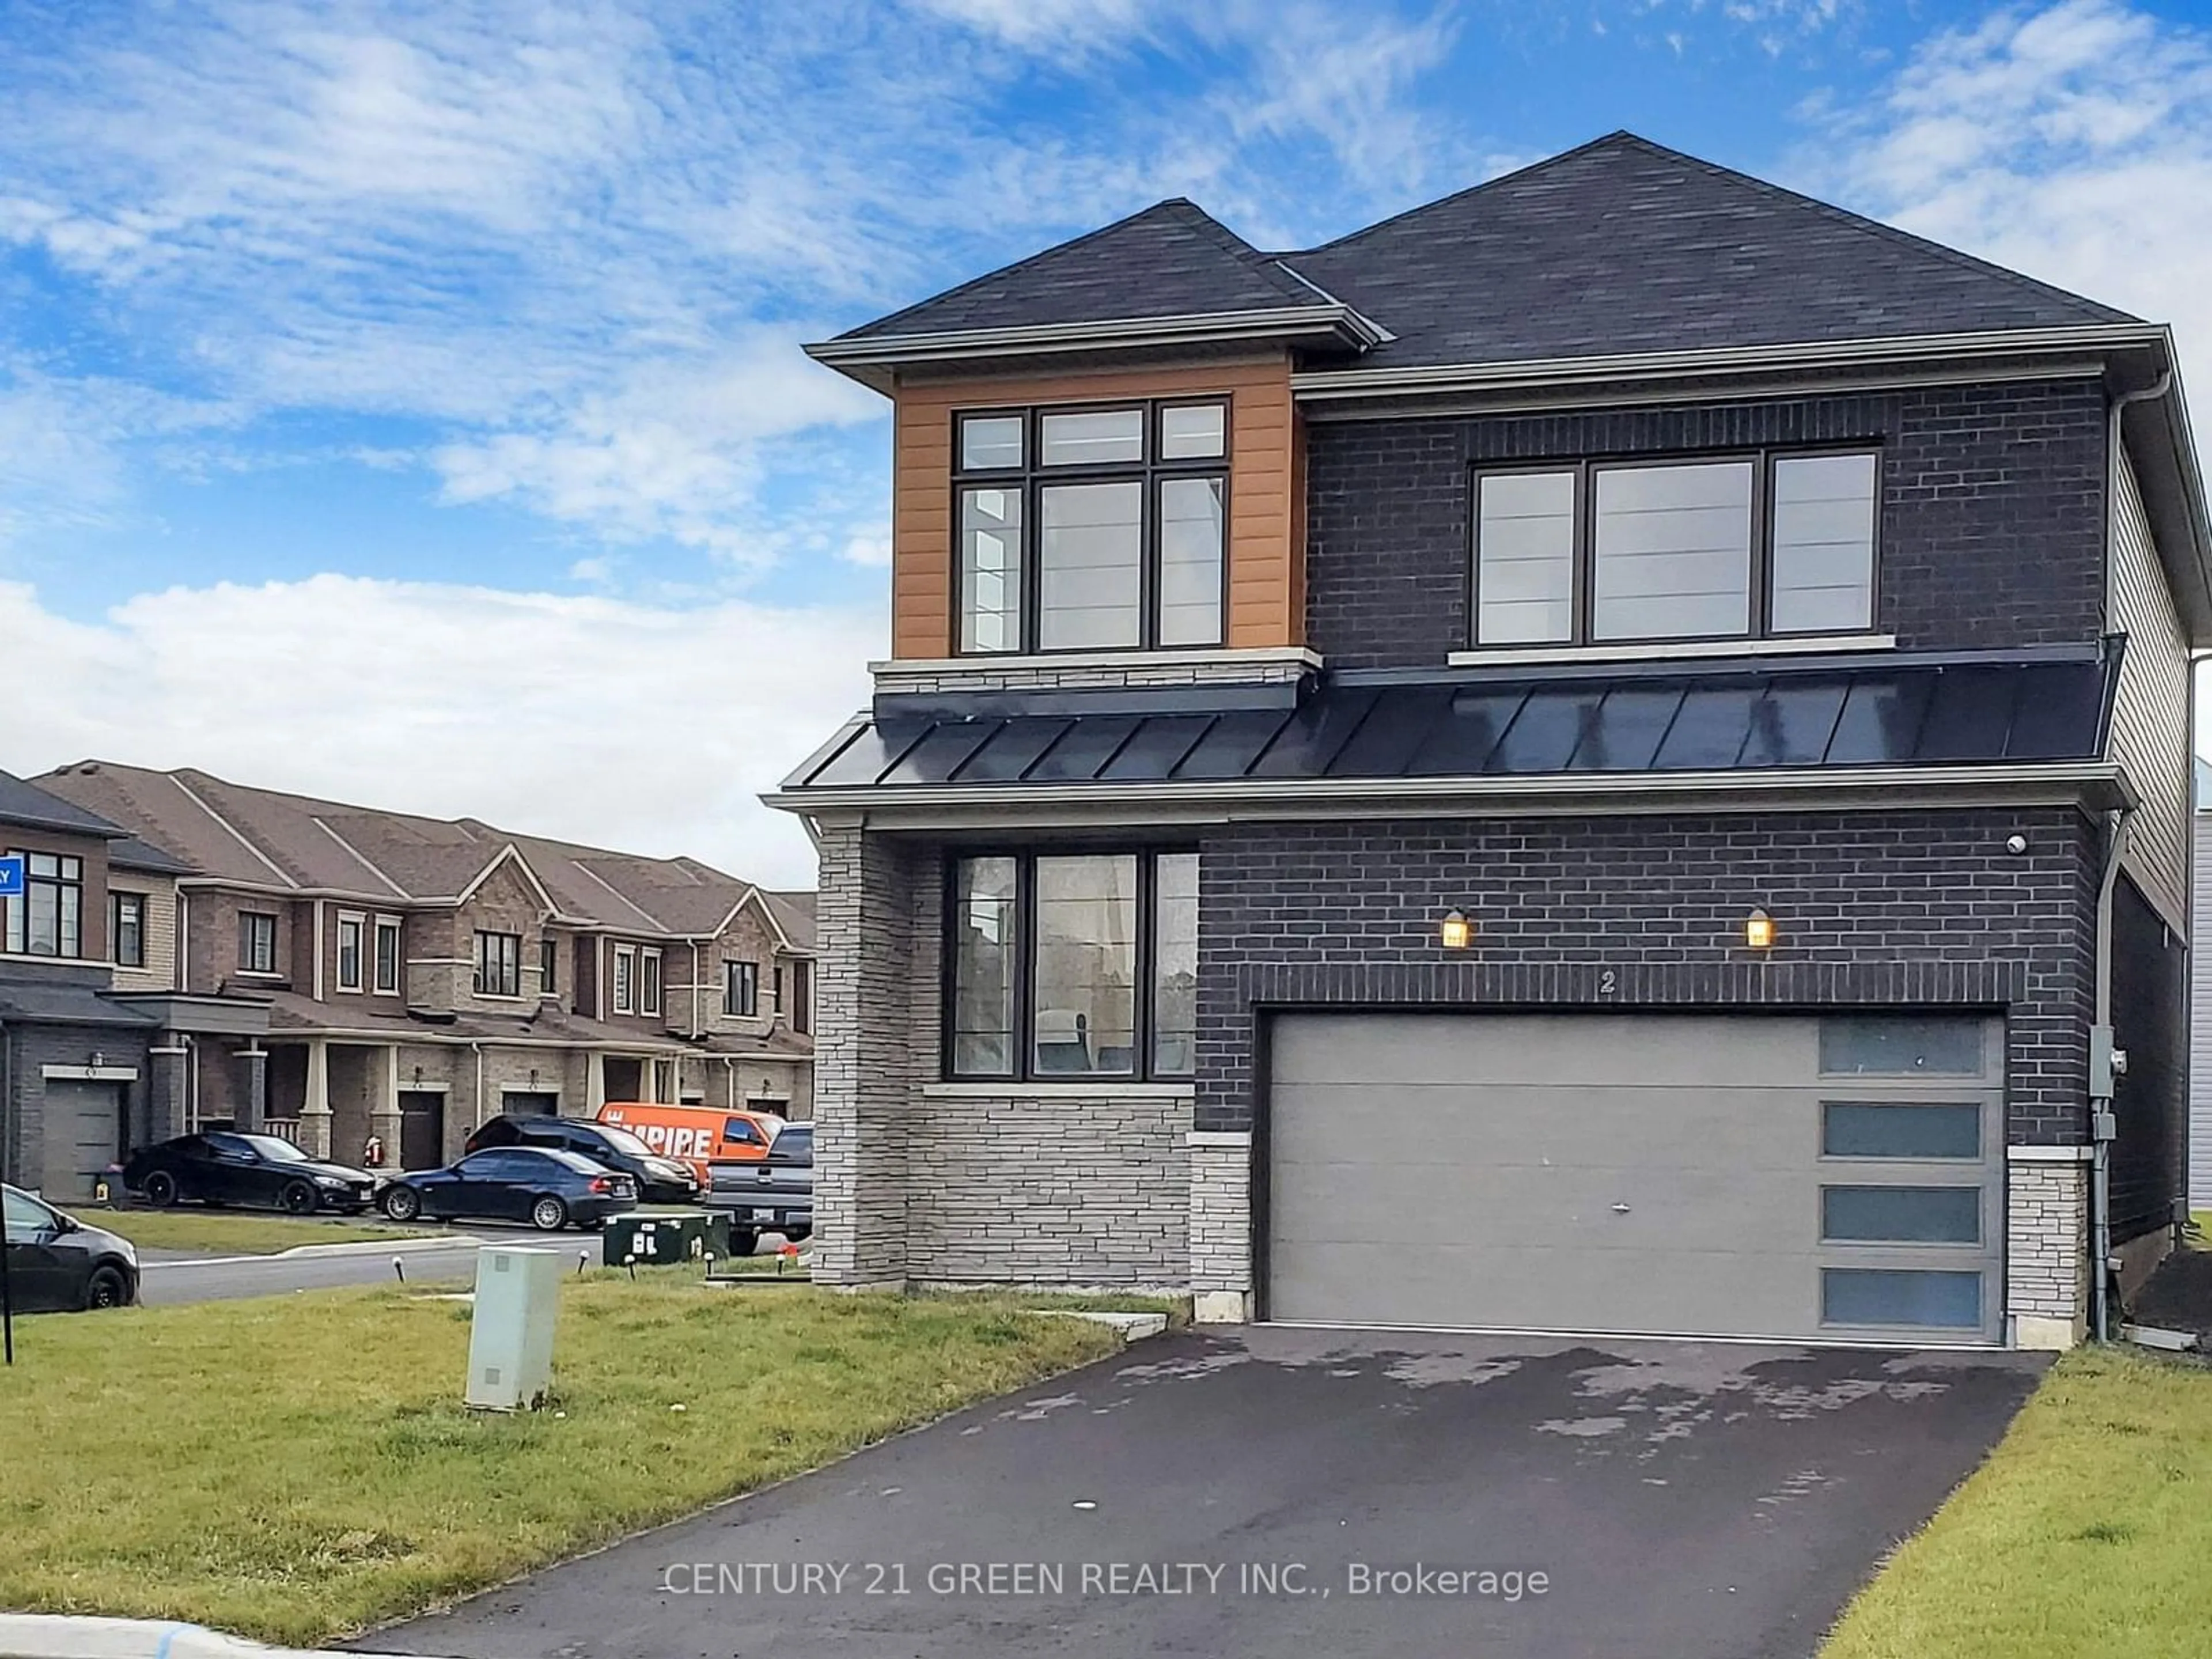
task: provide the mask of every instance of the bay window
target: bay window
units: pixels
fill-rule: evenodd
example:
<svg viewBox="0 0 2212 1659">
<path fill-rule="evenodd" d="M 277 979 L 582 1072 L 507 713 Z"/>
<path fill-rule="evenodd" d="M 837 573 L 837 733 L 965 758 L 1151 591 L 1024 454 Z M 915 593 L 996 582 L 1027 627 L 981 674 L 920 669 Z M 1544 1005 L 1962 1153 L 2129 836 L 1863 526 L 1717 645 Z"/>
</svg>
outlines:
<svg viewBox="0 0 2212 1659">
<path fill-rule="evenodd" d="M 1218 399 L 1144 402 L 1115 408 L 975 412 L 957 416 L 955 450 L 958 651 L 964 654 L 1215 646 L 1223 642 L 1226 543 L 1228 404 Z"/>
<path fill-rule="evenodd" d="M 1197 951 L 1197 854 L 1187 853 L 1071 852 L 1066 854 L 977 856 L 955 860 L 948 878 L 945 1006 L 946 1072 L 951 1078 L 1183 1078 L 1194 1073 Z"/>
<path fill-rule="evenodd" d="M 1474 483 L 1472 630 L 1477 647 L 1774 637 L 1861 632 L 1873 626 L 1880 458 L 1856 453 L 1763 453 L 1709 459 L 1568 464 L 1478 471 Z"/>
</svg>

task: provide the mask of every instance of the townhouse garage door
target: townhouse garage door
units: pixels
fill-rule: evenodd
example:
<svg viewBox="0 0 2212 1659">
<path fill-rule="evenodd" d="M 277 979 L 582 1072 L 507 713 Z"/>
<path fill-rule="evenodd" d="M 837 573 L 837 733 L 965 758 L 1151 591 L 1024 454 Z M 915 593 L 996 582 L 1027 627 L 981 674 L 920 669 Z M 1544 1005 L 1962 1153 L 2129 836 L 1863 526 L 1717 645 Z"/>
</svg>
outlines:
<svg viewBox="0 0 2212 1659">
<path fill-rule="evenodd" d="M 1273 1020 L 1269 1058 L 1267 1316 L 1277 1321 L 1506 1329 L 1974 1342 L 1999 1340 L 2001 1310 L 2002 1022 L 1975 1016 L 1492 1015 L 1285 1013 Z"/>
</svg>

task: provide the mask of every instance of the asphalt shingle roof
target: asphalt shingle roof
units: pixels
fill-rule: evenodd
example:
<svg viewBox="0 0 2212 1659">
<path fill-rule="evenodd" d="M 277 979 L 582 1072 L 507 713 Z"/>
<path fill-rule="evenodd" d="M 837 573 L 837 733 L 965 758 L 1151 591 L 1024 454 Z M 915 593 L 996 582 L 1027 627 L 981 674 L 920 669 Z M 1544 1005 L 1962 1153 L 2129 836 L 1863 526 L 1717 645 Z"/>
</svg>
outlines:
<svg viewBox="0 0 2212 1659">
<path fill-rule="evenodd" d="M 112 837 L 124 834 L 119 826 L 76 802 L 5 772 L 0 772 L 0 823 L 53 830 Z"/>
<path fill-rule="evenodd" d="M 2136 320 L 2128 314 L 1850 212 L 1621 131 L 1307 251 L 1262 255 L 1186 201 L 1170 201 L 840 337 L 853 339 L 971 328 L 1113 320 L 1317 303 L 1300 276 L 1393 334 L 1352 367 L 1382 368 L 2002 331 Z"/>
<path fill-rule="evenodd" d="M 846 339 L 1113 319 L 1271 310 L 1327 303 L 1307 286 L 1185 198 L 1173 198 L 842 335 Z"/>
<path fill-rule="evenodd" d="M 242 786 L 187 768 L 167 773 L 95 761 L 63 768 L 44 779 L 46 799 L 72 811 L 97 810 L 115 820 L 99 819 L 111 836 L 130 832 L 136 845 L 197 872 L 228 880 L 332 890 L 376 901 L 452 899 L 460 894 L 511 845 L 520 854 L 562 913 L 625 931 L 702 935 L 718 928 L 750 888 L 745 881 L 689 858 L 659 859 L 516 834 L 473 818 L 441 820 Z"/>
</svg>

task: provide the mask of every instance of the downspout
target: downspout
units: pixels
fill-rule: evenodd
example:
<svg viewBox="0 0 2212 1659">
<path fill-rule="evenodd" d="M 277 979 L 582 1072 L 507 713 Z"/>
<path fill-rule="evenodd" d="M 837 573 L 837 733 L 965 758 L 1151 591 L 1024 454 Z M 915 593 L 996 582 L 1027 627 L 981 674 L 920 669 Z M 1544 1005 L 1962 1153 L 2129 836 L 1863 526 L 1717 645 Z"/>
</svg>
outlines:
<svg viewBox="0 0 2212 1659">
<path fill-rule="evenodd" d="M 487 1120 L 484 1111 L 484 1059 L 483 1045 L 480 1042 L 471 1041 L 470 1046 L 475 1057 L 475 1082 L 473 1108 L 477 1127 L 481 1127 Z"/>
<path fill-rule="evenodd" d="M 2130 831 L 2132 805 L 2107 815 L 2106 864 L 2100 882 L 2095 923 L 2094 1015 L 2090 1042 L 2091 1176 L 2090 1204 L 2091 1336 L 2102 1342 L 2111 1334 L 2111 1215 L 2110 1149 L 2118 1127 L 2113 1106 L 2115 1074 L 2124 1073 L 2127 1057 L 2114 1045 L 2111 1008 L 2112 915 L 2115 890 Z M 2106 533 L 2107 632 L 2122 619 L 2116 613 L 2121 484 L 2124 463 L 2122 426 L 2125 409 L 2132 404 L 2165 397 L 2172 385 L 2169 368 L 2152 386 L 2114 395 L 2108 411 Z"/>
<path fill-rule="evenodd" d="M 2117 1125 L 2112 1109 L 2114 1074 L 2125 1071 L 2125 1054 L 2113 1047 L 2111 1012 L 2112 911 L 2115 890 L 2130 829 L 2132 808 L 2124 808 L 2107 814 L 2106 860 L 2100 887 L 2095 923 L 2094 1017 L 2090 1042 L 2090 1097 L 2092 1148 L 2090 1206 L 2091 1335 L 2095 1340 L 2106 1340 L 2109 1330 L 2110 1181 L 2109 1153 Z"/>
</svg>

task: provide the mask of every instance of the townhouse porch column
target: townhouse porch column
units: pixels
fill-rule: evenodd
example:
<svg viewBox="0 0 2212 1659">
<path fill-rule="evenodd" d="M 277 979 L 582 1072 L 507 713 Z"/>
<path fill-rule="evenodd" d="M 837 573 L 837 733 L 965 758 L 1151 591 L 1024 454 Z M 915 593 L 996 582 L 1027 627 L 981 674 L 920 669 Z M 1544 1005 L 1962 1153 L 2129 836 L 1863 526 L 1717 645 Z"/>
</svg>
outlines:
<svg viewBox="0 0 2212 1659">
<path fill-rule="evenodd" d="M 328 1158 L 331 1152 L 331 1111 L 330 1100 L 327 1042 L 316 1037 L 307 1042 L 304 1095 L 299 1132 L 299 1143 L 302 1150 L 313 1157 Z"/>
<path fill-rule="evenodd" d="M 257 1133 L 265 1127 L 268 1114 L 268 1053 L 257 1039 L 249 1039 L 246 1046 L 236 1057 L 243 1069 L 242 1086 L 237 1111 L 234 1115 L 240 1130 Z"/>
<path fill-rule="evenodd" d="M 606 1103 L 605 1055 L 600 1050 L 593 1049 L 587 1052 L 585 1057 L 586 1085 L 585 1115 L 593 1118 Z"/>
<path fill-rule="evenodd" d="M 149 1141 L 157 1143 L 187 1133 L 185 1120 L 188 1098 L 188 1068 L 191 1049 L 185 1035 L 175 1031 L 163 1031 L 149 1051 L 148 1103 L 149 1119 L 147 1127 Z"/>
<path fill-rule="evenodd" d="M 403 1125 L 400 1105 L 400 1051 L 397 1043 L 383 1047 L 381 1075 L 371 1100 L 369 1116 L 369 1134 L 381 1143 L 385 1168 L 398 1168 L 400 1164 L 399 1147 Z"/>
</svg>

